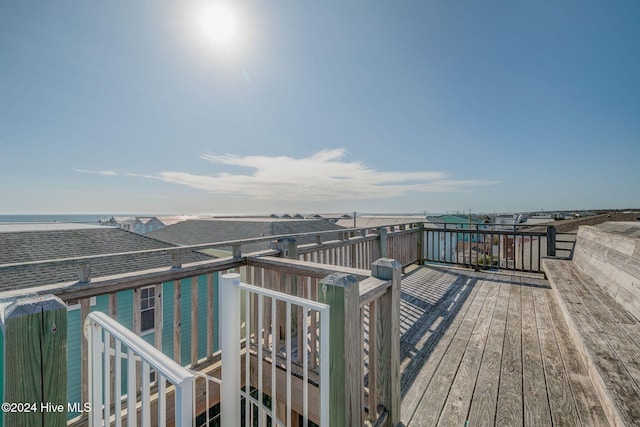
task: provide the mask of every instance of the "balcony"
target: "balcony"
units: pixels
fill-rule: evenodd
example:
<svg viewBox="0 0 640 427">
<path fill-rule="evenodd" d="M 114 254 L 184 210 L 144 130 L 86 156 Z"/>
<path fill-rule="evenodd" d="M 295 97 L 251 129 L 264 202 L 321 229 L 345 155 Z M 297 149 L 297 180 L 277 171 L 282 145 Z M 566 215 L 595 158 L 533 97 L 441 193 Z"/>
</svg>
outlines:
<svg viewBox="0 0 640 427">
<path fill-rule="evenodd" d="M 113 425 L 125 425 L 129 413 L 141 425 L 185 425 L 175 417 L 186 409 L 194 425 L 215 425 L 222 402 L 221 417 L 235 411 L 235 403 L 225 412 L 225 401 L 242 403 L 238 417 L 252 425 L 308 425 L 475 425 L 626 424 L 634 410 L 619 409 L 619 397 L 603 391 L 608 386 L 593 376 L 593 366 L 562 298 L 562 286 L 548 282 L 543 258 L 562 254 L 566 263 L 573 254 L 575 236 L 559 236 L 551 229 L 544 231 L 429 228 L 416 223 L 376 229 L 356 229 L 343 233 L 338 240 L 323 241 L 323 233 L 314 233 L 316 243 L 296 245 L 296 238 L 307 235 L 276 236 L 272 250 L 244 254 L 241 247 L 274 237 L 163 249 L 172 259 L 171 265 L 112 277 L 91 277 L 91 262 L 108 260 L 110 256 L 50 261 L 45 265 L 80 265 L 80 281 L 5 293 L 4 340 L 4 375 L 24 385 L 7 381 L 4 402 L 48 402 L 68 405 L 67 388 L 79 387 L 80 405 L 100 395 L 104 402 L 78 414 L 44 412 L 5 414 L 5 426 L 33 417 L 50 425 L 101 425 L 106 415 Z M 176 403 L 179 386 L 170 382 L 142 356 L 128 355 L 124 371 L 136 373 L 114 382 L 116 361 L 123 359 L 122 348 L 111 343 L 112 335 L 103 335 L 93 348 L 84 336 L 67 336 L 66 331 L 79 331 L 98 305 L 106 313 L 101 319 L 117 319 L 125 297 L 135 309 L 131 311 L 132 336 L 141 335 L 143 325 L 142 308 L 151 298 L 163 314 L 155 317 L 153 332 L 143 336 L 151 354 L 157 353 L 193 374 L 190 403 Z M 33 342 L 64 348 L 74 339 L 81 342 L 78 353 L 31 361 L 19 347 L 33 347 Z M 182 264 L 183 253 L 232 246 L 233 256 Z M 222 296 L 225 274 L 239 272 L 238 303 L 225 307 L 230 299 Z M 65 305 L 80 304 L 79 325 L 69 325 Z M 72 362 L 81 365 L 78 383 L 67 382 L 65 374 Z M 45 325 L 39 337 L 24 338 L 28 322 Z M 225 367 L 238 363 L 239 371 L 226 382 L 236 389 L 225 393 Z M 18 264 L 0 265 L 0 272 L 29 267 Z M 322 337 L 329 336 L 328 362 L 323 354 Z M 97 390 L 94 369 L 98 366 L 103 370 Z M 11 317 L 20 305 L 28 314 Z M 319 311 L 327 305 L 329 322 L 320 327 L 327 318 Z M 27 299 L 35 293 L 43 296 L 36 302 Z M 92 297 L 105 302 L 92 307 Z M 53 318 L 56 331 L 46 326 Z M 151 285 L 154 293 L 141 293 Z M 222 312 L 231 307 L 231 318 Z"/>
</svg>

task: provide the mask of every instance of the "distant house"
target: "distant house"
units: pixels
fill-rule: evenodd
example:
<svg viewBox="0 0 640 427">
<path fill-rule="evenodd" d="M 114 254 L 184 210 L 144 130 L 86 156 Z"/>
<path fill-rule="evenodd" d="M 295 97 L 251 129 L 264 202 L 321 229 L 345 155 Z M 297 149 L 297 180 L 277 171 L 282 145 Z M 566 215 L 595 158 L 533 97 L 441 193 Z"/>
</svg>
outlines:
<svg viewBox="0 0 640 427">
<path fill-rule="evenodd" d="M 135 217 L 131 216 L 112 216 L 107 222 L 108 225 L 115 226 L 127 231 L 134 231 Z"/>
<path fill-rule="evenodd" d="M 105 224 L 116 226 L 124 230 L 134 232 L 138 234 L 145 234 L 149 232 L 157 230 L 164 227 L 167 224 L 155 216 L 145 217 L 123 216 L 112 216 Z"/>
<path fill-rule="evenodd" d="M 165 225 L 161 220 L 154 216 L 152 217 L 136 217 L 134 224 L 134 229 L 133 231 L 139 234 L 144 234 L 163 228 Z"/>
<path fill-rule="evenodd" d="M 58 223 L 40 224 L 0 223 L 0 264 L 14 263 L 126 252 L 174 247 L 173 245 L 113 227 Z M 161 305 L 157 306 L 153 287 L 142 288 L 142 295 L 146 301 L 141 311 L 142 325 L 142 338 L 153 344 L 155 335 L 161 333 L 163 337 L 163 353 L 173 356 L 173 282 L 162 284 Z M 74 283 L 78 281 L 78 266 L 71 264 L 50 264 L 45 267 L 31 266 L 14 268 L 0 272 L 0 291 L 17 290 L 52 284 Z M 157 252 L 130 256 L 124 255 L 91 261 L 91 276 L 95 278 L 171 266 L 171 254 Z M 68 305 L 68 402 L 80 402 L 80 340 L 82 328 L 79 305 Z M 134 316 L 131 290 L 117 293 L 117 321 L 132 330 Z M 191 329 L 191 320 L 187 304 L 190 300 L 191 288 L 189 279 L 182 282 L 182 300 L 185 304 L 181 320 L 184 328 Z M 202 306 L 200 313 L 198 327 L 200 331 L 199 342 L 204 355 L 206 328 L 206 307 Z M 108 295 L 103 295 L 91 300 L 91 310 L 108 312 Z M 188 252 L 183 255 L 183 263 L 208 260 L 212 258 L 204 253 Z M 206 304 L 206 275 L 198 278 L 199 288 L 198 300 Z M 183 361 L 189 360 L 191 347 L 189 339 L 184 339 L 181 345 Z M 162 331 L 153 330 L 155 316 L 161 316 L 163 323 Z M 4 337 L 0 333 L 0 354 L 3 354 Z M 214 286 L 217 293 L 217 278 L 214 274 Z M 0 373 L 4 361 L 0 356 Z M 71 419 L 79 414 L 69 413 Z M 0 380 L 0 396 L 3 384 Z M 213 314 L 217 316 L 217 306 Z"/>
<path fill-rule="evenodd" d="M 348 219 L 352 219 L 353 218 L 351 215 L 347 214 L 320 214 L 321 218 L 325 220 L 332 223 L 336 223 L 340 220 Z"/>
</svg>

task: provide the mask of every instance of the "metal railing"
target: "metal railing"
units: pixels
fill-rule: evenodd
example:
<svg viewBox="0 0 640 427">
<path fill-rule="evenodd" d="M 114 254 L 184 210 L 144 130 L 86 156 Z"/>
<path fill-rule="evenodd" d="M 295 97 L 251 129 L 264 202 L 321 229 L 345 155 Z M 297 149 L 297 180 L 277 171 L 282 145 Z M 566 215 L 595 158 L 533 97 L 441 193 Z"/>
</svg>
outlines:
<svg viewBox="0 0 640 427">
<path fill-rule="evenodd" d="M 152 425 L 165 426 L 167 422 L 167 382 L 172 385 L 175 399 L 175 425 L 188 426 L 194 423 L 193 393 L 194 375 L 135 334 L 104 313 L 94 312 L 89 314 L 85 323 L 85 332 L 89 345 L 89 402 L 92 406 L 88 424 L 93 427 L 111 424 L 112 406 L 115 427 L 121 426 L 124 417 L 127 426 L 136 426 L 138 417 L 138 402 L 140 402 L 140 418 L 142 426 L 147 427 Z M 157 384 L 156 413 L 151 415 L 151 369 L 155 374 L 155 380 Z M 122 395 L 122 381 L 125 380 L 127 393 Z M 122 408 L 123 400 L 126 400 L 126 410 Z M 126 367 L 122 366 L 126 359 Z M 113 376 L 110 374 L 113 366 Z"/>
<path fill-rule="evenodd" d="M 442 263 L 462 265 L 479 270 L 492 268 L 528 272 L 542 273 L 541 258 L 552 254 L 550 248 L 555 248 L 555 233 L 528 230 L 526 226 L 502 226 L 502 229 L 491 229 L 489 225 L 480 226 L 476 224 L 468 228 L 461 228 L 447 224 L 443 224 L 442 228 L 429 228 L 424 231 L 424 261 Z"/>
</svg>

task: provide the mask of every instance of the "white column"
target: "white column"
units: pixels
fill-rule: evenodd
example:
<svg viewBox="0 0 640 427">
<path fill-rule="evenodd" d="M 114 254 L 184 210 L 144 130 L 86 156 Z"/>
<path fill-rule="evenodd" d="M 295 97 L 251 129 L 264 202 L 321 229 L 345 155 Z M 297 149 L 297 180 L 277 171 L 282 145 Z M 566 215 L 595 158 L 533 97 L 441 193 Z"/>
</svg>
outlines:
<svg viewBox="0 0 640 427">
<path fill-rule="evenodd" d="M 222 363 L 221 408 L 221 424 L 225 426 L 239 426 L 241 421 L 240 408 L 240 326 L 239 312 L 241 300 L 240 285 L 240 274 L 234 273 L 221 275 L 220 288 L 220 320 Z"/>
</svg>

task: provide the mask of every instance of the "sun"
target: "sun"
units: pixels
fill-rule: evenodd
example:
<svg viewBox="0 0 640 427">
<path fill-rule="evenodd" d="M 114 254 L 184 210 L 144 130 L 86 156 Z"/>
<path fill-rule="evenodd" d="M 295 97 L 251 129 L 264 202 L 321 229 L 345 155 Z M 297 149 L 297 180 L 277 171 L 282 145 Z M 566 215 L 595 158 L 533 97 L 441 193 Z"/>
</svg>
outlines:
<svg viewBox="0 0 640 427">
<path fill-rule="evenodd" d="M 197 29 L 203 39 L 208 42 L 217 45 L 229 45 L 237 38 L 238 32 L 238 28 L 236 16 L 233 9 L 225 4 L 216 2 L 204 4 L 197 12 Z"/>
</svg>

